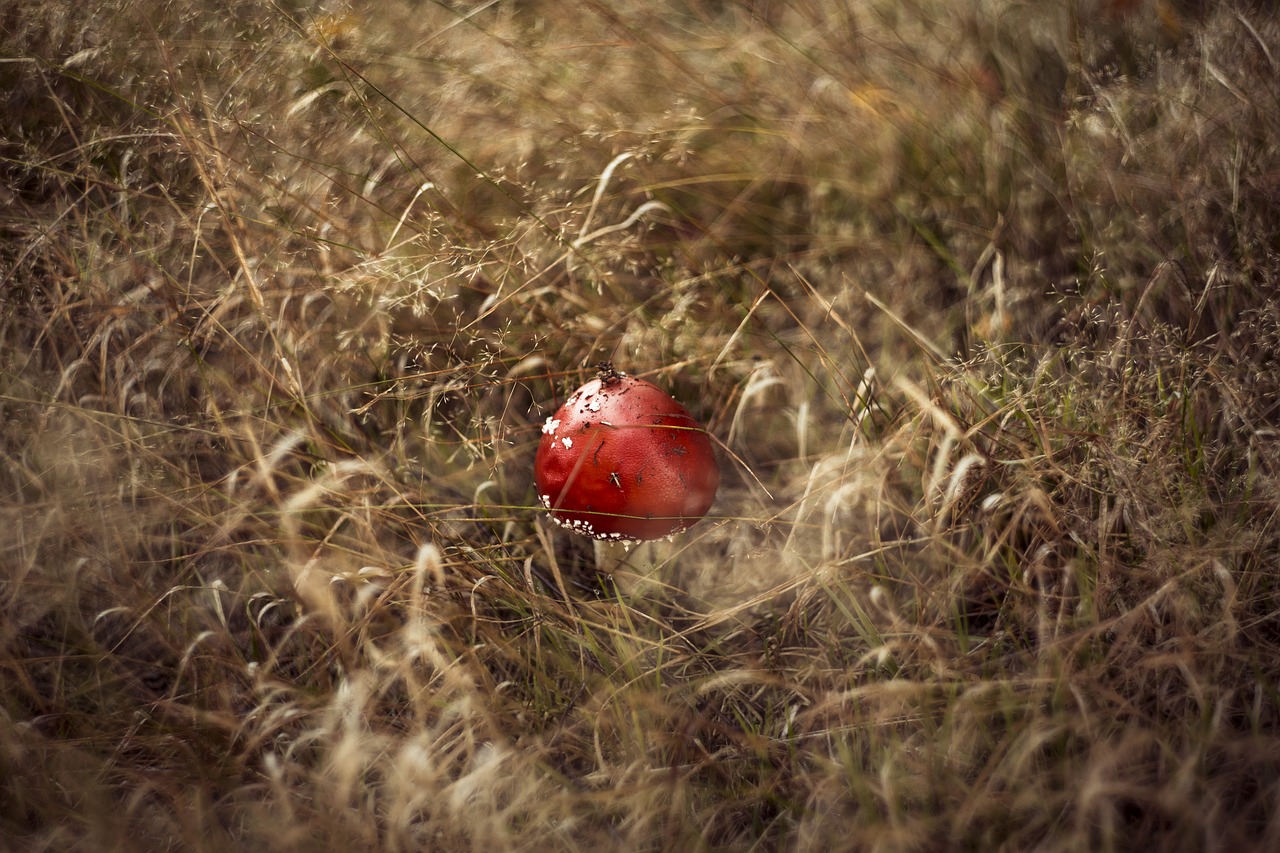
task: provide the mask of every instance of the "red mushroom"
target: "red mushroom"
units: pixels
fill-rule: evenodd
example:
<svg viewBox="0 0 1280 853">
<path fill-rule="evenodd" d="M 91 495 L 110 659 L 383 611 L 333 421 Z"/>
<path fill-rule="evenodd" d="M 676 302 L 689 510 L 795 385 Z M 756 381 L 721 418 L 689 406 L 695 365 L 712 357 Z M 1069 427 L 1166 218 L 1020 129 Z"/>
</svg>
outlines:
<svg viewBox="0 0 1280 853">
<path fill-rule="evenodd" d="M 655 540 L 684 530 L 704 516 L 713 502 L 721 478 L 707 433 L 683 406 L 655 385 L 615 370 L 611 364 L 602 362 L 598 376 L 577 389 L 544 425 L 535 463 L 535 479 L 540 500 L 559 525 L 597 539 L 619 541 Z"/>
</svg>

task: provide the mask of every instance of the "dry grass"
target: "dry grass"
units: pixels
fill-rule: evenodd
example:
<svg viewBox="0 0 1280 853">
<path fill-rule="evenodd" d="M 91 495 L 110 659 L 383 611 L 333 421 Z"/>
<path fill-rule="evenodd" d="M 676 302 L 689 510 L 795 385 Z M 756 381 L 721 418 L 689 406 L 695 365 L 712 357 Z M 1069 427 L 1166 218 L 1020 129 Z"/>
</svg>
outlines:
<svg viewBox="0 0 1280 853">
<path fill-rule="evenodd" d="M 0 847 L 17 850 L 1280 849 L 1280 88 L 1280 18 L 1246 3 L 752 2 L 381 4 L 334 6 L 9 0 L 0 20 L 0 618 Z M 530 489 L 539 423 L 604 357 L 671 388 L 720 439 L 725 481 L 711 517 L 652 558 L 600 576 L 589 545 L 547 523 Z"/>
</svg>

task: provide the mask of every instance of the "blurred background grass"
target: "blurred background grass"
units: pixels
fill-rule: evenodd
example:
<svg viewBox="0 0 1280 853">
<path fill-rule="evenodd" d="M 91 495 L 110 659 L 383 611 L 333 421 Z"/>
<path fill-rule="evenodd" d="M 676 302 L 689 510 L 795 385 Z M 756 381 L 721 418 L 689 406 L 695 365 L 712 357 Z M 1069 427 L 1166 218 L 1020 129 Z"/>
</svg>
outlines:
<svg viewBox="0 0 1280 853">
<path fill-rule="evenodd" d="M 1264 4 L 1169 2 L 527 2 L 337 4 L 7 1 L 0 23 L 0 832 L 12 850 L 621 849 L 1274 849 L 1280 845 L 1277 574 L 1280 191 L 1280 20 Z M 719 439 L 725 483 L 708 519 L 658 553 L 602 576 L 588 543 L 547 523 L 530 489 L 539 424 L 604 358 L 670 389 Z"/>
</svg>

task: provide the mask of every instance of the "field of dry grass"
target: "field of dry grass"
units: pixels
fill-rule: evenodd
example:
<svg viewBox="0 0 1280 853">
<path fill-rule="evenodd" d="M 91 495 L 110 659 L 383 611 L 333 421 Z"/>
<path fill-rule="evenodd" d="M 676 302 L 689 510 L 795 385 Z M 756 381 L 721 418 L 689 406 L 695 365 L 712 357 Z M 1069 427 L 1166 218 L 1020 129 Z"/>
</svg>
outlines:
<svg viewBox="0 0 1280 853">
<path fill-rule="evenodd" d="M 1262 4 L 1084 0 L 697 0 L 365 3 L 6 0 L 0 17 L 0 850 L 247 850 L 1280 850 L 1280 17 Z M 603 574 L 590 542 L 550 524 L 531 486 L 541 422 L 605 359 L 671 390 L 715 435 L 724 480 L 709 517 L 686 533 Z"/>
</svg>

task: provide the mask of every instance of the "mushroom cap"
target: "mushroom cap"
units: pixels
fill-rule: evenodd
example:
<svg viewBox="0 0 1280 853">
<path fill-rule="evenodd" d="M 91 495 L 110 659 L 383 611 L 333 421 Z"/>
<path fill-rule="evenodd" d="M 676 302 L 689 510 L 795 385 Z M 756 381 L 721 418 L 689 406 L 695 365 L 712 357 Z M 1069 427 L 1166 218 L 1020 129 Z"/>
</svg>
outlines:
<svg viewBox="0 0 1280 853">
<path fill-rule="evenodd" d="M 603 367 L 599 376 L 583 385 L 545 422 L 535 462 L 535 477 L 539 498 L 557 524 L 598 539 L 621 541 L 661 539 L 686 529 L 707 514 L 719 486 L 720 474 L 708 435 L 684 407 L 652 383 Z"/>
</svg>

